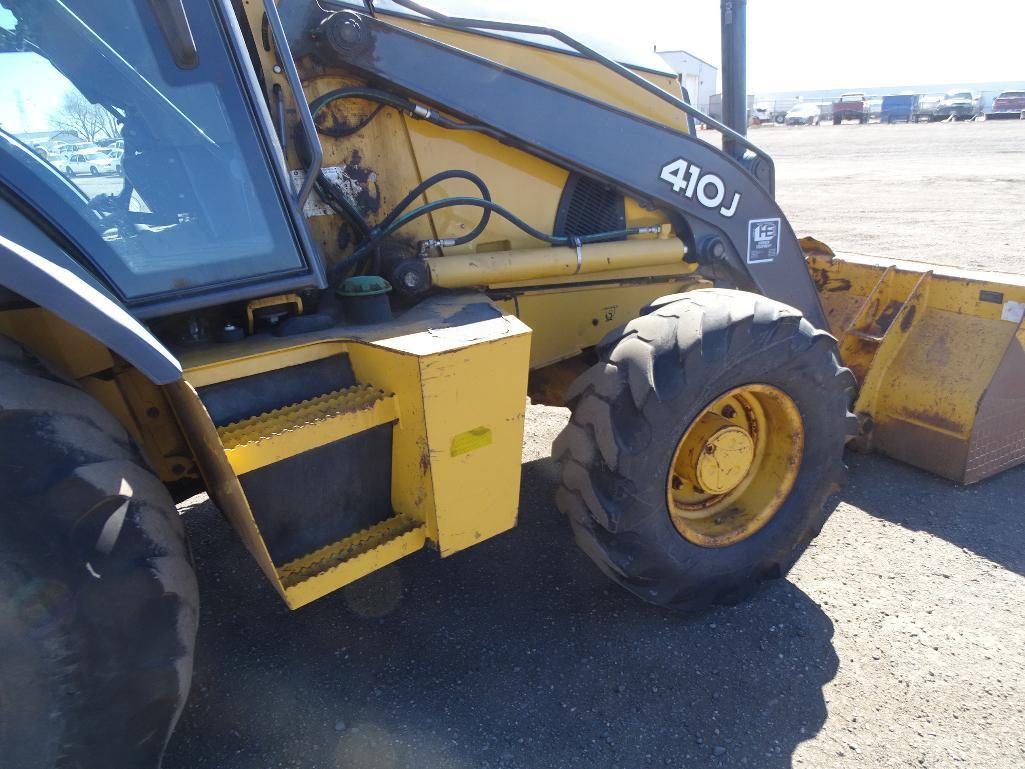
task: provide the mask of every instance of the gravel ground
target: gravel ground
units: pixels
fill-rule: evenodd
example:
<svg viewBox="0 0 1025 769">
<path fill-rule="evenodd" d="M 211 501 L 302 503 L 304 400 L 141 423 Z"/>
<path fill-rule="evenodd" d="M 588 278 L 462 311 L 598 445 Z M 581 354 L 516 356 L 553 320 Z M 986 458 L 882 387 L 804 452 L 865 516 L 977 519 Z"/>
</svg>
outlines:
<svg viewBox="0 0 1025 769">
<path fill-rule="evenodd" d="M 777 196 L 799 236 L 812 235 L 840 250 L 979 269 L 1025 273 L 1025 120 L 881 125 L 859 124 L 752 128 L 751 139 L 774 157 L 777 167 Z"/>
<path fill-rule="evenodd" d="M 1025 515 L 1018 500 L 1025 485 L 1025 466 L 967 489 L 881 458 L 851 454 L 849 485 L 829 503 L 834 515 L 788 578 L 770 585 L 744 604 L 684 619 L 644 605 L 608 583 L 571 544 L 568 527 L 551 504 L 557 478 L 549 447 L 568 415 L 564 409 L 529 408 L 519 528 L 445 561 L 423 552 L 292 614 L 284 608 L 223 520 L 201 499 L 185 506 L 204 599 L 192 696 L 169 748 L 165 769 L 399 769 L 440 769 L 612 767 L 1025 767 Z M 1016 123 L 763 129 L 754 138 L 777 157 L 780 197 L 797 229 L 844 249 L 1023 272 L 1025 213 L 1025 125 Z"/>
</svg>

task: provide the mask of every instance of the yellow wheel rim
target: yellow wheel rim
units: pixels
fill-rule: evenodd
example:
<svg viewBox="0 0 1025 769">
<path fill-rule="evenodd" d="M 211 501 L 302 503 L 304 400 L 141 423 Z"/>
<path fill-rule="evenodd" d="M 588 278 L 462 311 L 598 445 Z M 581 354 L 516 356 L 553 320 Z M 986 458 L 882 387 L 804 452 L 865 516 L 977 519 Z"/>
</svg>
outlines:
<svg viewBox="0 0 1025 769">
<path fill-rule="evenodd" d="M 804 429 L 799 410 L 791 398 L 779 389 L 765 384 L 749 384 L 730 390 L 704 409 L 686 430 L 674 453 L 667 482 L 667 500 L 672 522 L 681 535 L 693 543 L 707 547 L 724 547 L 746 539 L 767 524 L 779 509 L 791 491 L 799 473 L 804 447 Z"/>
</svg>

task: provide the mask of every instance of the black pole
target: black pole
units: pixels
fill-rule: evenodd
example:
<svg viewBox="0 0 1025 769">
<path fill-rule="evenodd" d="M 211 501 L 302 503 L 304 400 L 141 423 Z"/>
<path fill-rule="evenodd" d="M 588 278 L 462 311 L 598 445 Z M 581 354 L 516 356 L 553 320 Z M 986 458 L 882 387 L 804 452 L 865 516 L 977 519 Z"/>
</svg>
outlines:
<svg viewBox="0 0 1025 769">
<path fill-rule="evenodd" d="M 746 135 L 747 129 L 746 56 L 746 12 L 747 0 L 721 0 L 722 85 L 723 123 L 741 135 Z M 724 150 L 730 155 L 738 158 L 743 155 L 744 149 L 737 142 L 724 139 Z"/>
</svg>

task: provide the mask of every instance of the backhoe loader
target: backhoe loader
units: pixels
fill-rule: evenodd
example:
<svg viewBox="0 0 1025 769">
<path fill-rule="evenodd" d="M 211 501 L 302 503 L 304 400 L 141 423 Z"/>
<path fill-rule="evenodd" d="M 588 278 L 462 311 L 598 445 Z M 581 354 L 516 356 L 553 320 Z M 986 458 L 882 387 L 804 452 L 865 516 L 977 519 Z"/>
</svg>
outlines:
<svg viewBox="0 0 1025 769">
<path fill-rule="evenodd" d="M 526 402 L 568 406 L 572 418 L 552 448 L 562 474 L 555 506 L 567 516 L 577 543 L 611 579 L 644 600 L 683 612 L 742 599 L 764 581 L 783 576 L 822 527 L 848 440 L 968 484 L 1025 459 L 1025 401 L 1022 397 L 1025 285 L 1011 278 L 838 256 L 816 240 L 800 240 L 775 201 L 773 161 L 745 137 L 744 1 L 723 0 L 724 123 L 699 113 L 664 66 L 594 49 L 558 31 L 518 23 L 449 17 L 407 0 L 358 3 L 333 0 L 0 0 L 0 79 L 16 97 L 0 111 L 0 753 L 16 769 L 157 767 L 189 689 L 198 612 L 197 583 L 175 501 L 208 492 L 288 608 L 299 608 L 423 548 L 448 557 L 515 526 Z M 120 139 L 119 174 L 66 176 L 58 153 L 38 151 L 40 127 L 61 127 L 63 142 Z"/>
</svg>

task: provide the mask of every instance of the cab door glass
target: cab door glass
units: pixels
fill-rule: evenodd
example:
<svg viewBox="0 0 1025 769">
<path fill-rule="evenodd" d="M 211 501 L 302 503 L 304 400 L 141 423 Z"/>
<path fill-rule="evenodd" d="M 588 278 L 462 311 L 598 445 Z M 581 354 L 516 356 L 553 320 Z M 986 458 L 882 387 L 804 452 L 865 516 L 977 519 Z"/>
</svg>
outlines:
<svg viewBox="0 0 1025 769">
<path fill-rule="evenodd" d="M 0 0 L 0 180 L 72 240 L 126 301 L 146 301 L 307 271 L 291 222 L 224 35 L 225 31 L 211 0 L 185 0 L 184 6 L 196 47 L 196 65 L 183 69 L 176 64 L 149 2 L 126 0 Z"/>
</svg>

